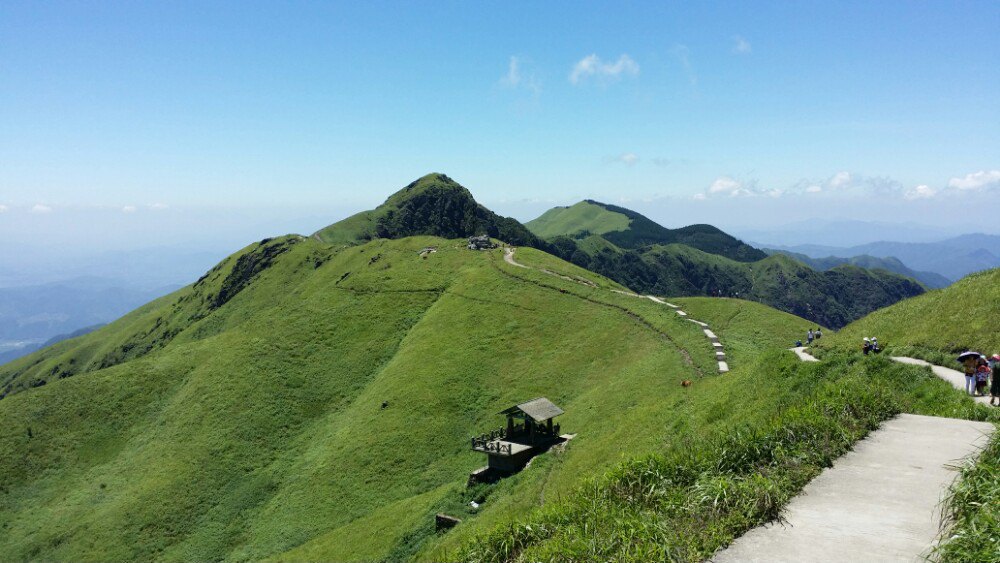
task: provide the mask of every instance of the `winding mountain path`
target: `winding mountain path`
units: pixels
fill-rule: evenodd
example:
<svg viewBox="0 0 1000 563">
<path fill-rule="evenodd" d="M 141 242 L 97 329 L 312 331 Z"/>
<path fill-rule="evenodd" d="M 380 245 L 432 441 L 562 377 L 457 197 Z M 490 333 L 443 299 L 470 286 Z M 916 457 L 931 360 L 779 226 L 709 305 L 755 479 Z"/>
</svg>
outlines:
<svg viewBox="0 0 1000 563">
<path fill-rule="evenodd" d="M 706 337 L 713 345 L 719 373 L 726 373 L 730 370 L 721 340 L 709 329 L 709 324 L 687 317 L 687 313 L 681 310 L 679 306 L 668 302 L 651 295 L 642 295 L 627 291 L 611 289 L 612 292 L 630 297 L 645 298 L 673 309 L 677 315 L 702 327 Z M 598 287 L 593 282 L 564 275 L 546 269 L 534 268 L 517 262 L 514 258 L 515 249 L 511 247 L 504 247 L 504 260 L 509 264 L 521 268 L 532 269 L 569 281 L 593 288 Z"/>
<path fill-rule="evenodd" d="M 807 485 L 782 512 L 782 521 L 753 529 L 713 556 L 712 562 L 899 561 L 924 561 L 938 540 L 942 515 L 940 509 L 943 497 L 956 476 L 956 467 L 961 460 L 978 455 L 996 428 L 990 423 L 946 418 L 903 414 L 885 423 Z M 891 357 L 894 361 L 912 365 L 929 366 L 936 375 L 964 392 L 964 375 L 960 372 L 909 357 Z M 790 349 L 804 362 L 820 361 L 805 351 L 805 346 Z"/>
<path fill-rule="evenodd" d="M 796 562 L 923 561 L 935 544 L 940 530 L 942 496 L 957 475 L 956 462 L 976 454 L 985 446 L 994 427 L 991 423 L 904 414 L 885 423 L 803 488 L 782 512 L 782 521 L 755 528 L 712 557 L 712 562 Z"/>
<path fill-rule="evenodd" d="M 965 392 L 965 384 L 964 373 L 956 370 L 933 364 L 923 360 L 908 357 L 892 356 L 891 360 L 910 365 L 929 366 L 934 374 L 948 382 L 957 389 Z M 975 402 L 986 404 L 989 402 L 989 397 L 985 396 L 979 397 L 971 397 Z"/>
</svg>

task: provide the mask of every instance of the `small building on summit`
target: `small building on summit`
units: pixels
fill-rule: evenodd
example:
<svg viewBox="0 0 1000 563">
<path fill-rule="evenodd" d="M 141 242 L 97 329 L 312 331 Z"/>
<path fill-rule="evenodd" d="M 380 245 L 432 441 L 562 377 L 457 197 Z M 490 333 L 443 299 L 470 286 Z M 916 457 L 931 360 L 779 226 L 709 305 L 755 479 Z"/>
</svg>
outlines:
<svg viewBox="0 0 1000 563">
<path fill-rule="evenodd" d="M 507 417 L 506 427 L 472 438 L 471 442 L 472 450 L 487 454 L 487 466 L 470 474 L 470 483 L 489 480 L 519 471 L 535 456 L 546 451 L 552 446 L 566 441 L 569 437 L 560 435 L 560 425 L 552 423 L 555 417 L 565 412 L 545 397 L 520 403 L 498 413 Z"/>
</svg>

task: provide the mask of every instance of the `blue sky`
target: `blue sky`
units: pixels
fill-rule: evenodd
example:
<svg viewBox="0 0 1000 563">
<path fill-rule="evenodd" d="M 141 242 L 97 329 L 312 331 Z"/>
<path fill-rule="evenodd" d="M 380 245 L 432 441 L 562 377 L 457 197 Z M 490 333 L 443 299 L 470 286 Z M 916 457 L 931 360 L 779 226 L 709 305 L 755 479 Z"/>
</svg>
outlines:
<svg viewBox="0 0 1000 563">
<path fill-rule="evenodd" d="M 124 233 L 152 242 L 197 228 L 216 237 L 244 235 L 222 224 L 313 227 L 378 203 L 414 178 L 433 170 L 450 174 L 489 206 L 526 221 L 550 206 L 589 197 L 635 208 L 670 226 L 709 221 L 723 226 L 762 225 L 828 216 L 899 220 L 960 227 L 968 222 L 963 210 L 995 200 L 1000 190 L 1000 8 L 997 2 L 713 3 L 351 3 L 15 2 L 0 3 L 0 236 L 39 236 L 54 229 L 70 231 L 76 240 L 102 245 Z"/>
</svg>

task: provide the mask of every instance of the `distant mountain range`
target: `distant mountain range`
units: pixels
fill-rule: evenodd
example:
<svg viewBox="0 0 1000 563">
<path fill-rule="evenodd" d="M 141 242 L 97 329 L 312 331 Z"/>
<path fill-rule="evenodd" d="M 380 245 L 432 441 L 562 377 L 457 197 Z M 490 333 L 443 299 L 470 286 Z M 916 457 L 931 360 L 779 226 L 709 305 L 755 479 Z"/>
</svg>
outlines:
<svg viewBox="0 0 1000 563">
<path fill-rule="evenodd" d="M 768 247 L 783 246 L 815 245 L 842 247 L 858 246 L 875 241 L 887 240 L 903 242 L 934 242 L 955 236 L 962 232 L 909 222 L 887 222 L 840 219 L 825 220 L 821 219 L 810 219 L 766 228 L 736 228 L 731 231 L 745 240 L 758 242 Z"/>
<path fill-rule="evenodd" d="M 124 314 L 156 298 L 178 289 L 179 285 L 167 286 L 155 289 L 137 289 L 124 286 L 115 280 L 90 277 L 83 277 L 56 283 L 22 287 L 0 288 L 0 363 L 15 359 L 47 344 L 48 340 L 61 335 L 71 334 L 83 328 L 110 322 Z"/>
<path fill-rule="evenodd" d="M 949 285 L 953 282 L 942 275 L 932 272 L 922 272 L 912 270 L 895 257 L 880 258 L 867 255 L 855 256 L 848 258 L 830 256 L 823 258 L 813 258 L 807 255 L 788 251 L 769 249 L 763 249 L 769 254 L 780 253 L 791 257 L 818 270 L 828 270 L 846 264 L 860 267 L 871 270 L 884 270 L 915 279 L 931 289 L 939 289 Z"/>
<path fill-rule="evenodd" d="M 917 243 L 891 242 L 876 242 L 848 247 L 813 245 L 783 246 L 769 246 L 769 248 L 801 254 L 814 258 L 838 257 L 848 258 L 866 255 L 881 258 L 893 257 L 915 271 L 934 272 L 952 281 L 956 281 L 971 273 L 1000 266 L 1000 236 L 984 234 L 967 234 L 935 242 Z"/>
</svg>

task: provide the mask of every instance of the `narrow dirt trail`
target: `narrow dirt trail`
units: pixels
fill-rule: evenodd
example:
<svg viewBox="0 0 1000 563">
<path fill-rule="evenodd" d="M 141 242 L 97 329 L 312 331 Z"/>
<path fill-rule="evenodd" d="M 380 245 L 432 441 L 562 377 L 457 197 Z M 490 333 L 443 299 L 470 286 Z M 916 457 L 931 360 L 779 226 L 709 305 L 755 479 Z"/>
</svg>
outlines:
<svg viewBox="0 0 1000 563">
<path fill-rule="evenodd" d="M 648 299 L 654 302 L 668 307 L 674 310 L 677 315 L 702 327 L 706 337 L 713 346 L 719 373 L 726 373 L 730 370 L 723 346 L 720 340 L 709 328 L 707 323 L 686 317 L 687 313 L 681 310 L 678 305 L 673 304 L 651 295 L 642 295 L 627 291 L 611 289 L 611 292 L 631 297 Z M 504 247 L 504 261 L 511 265 L 520 268 L 531 269 L 588 287 L 597 288 L 596 283 L 559 274 L 546 269 L 533 268 L 518 262 L 514 259 L 515 248 L 510 247 Z"/>
</svg>

